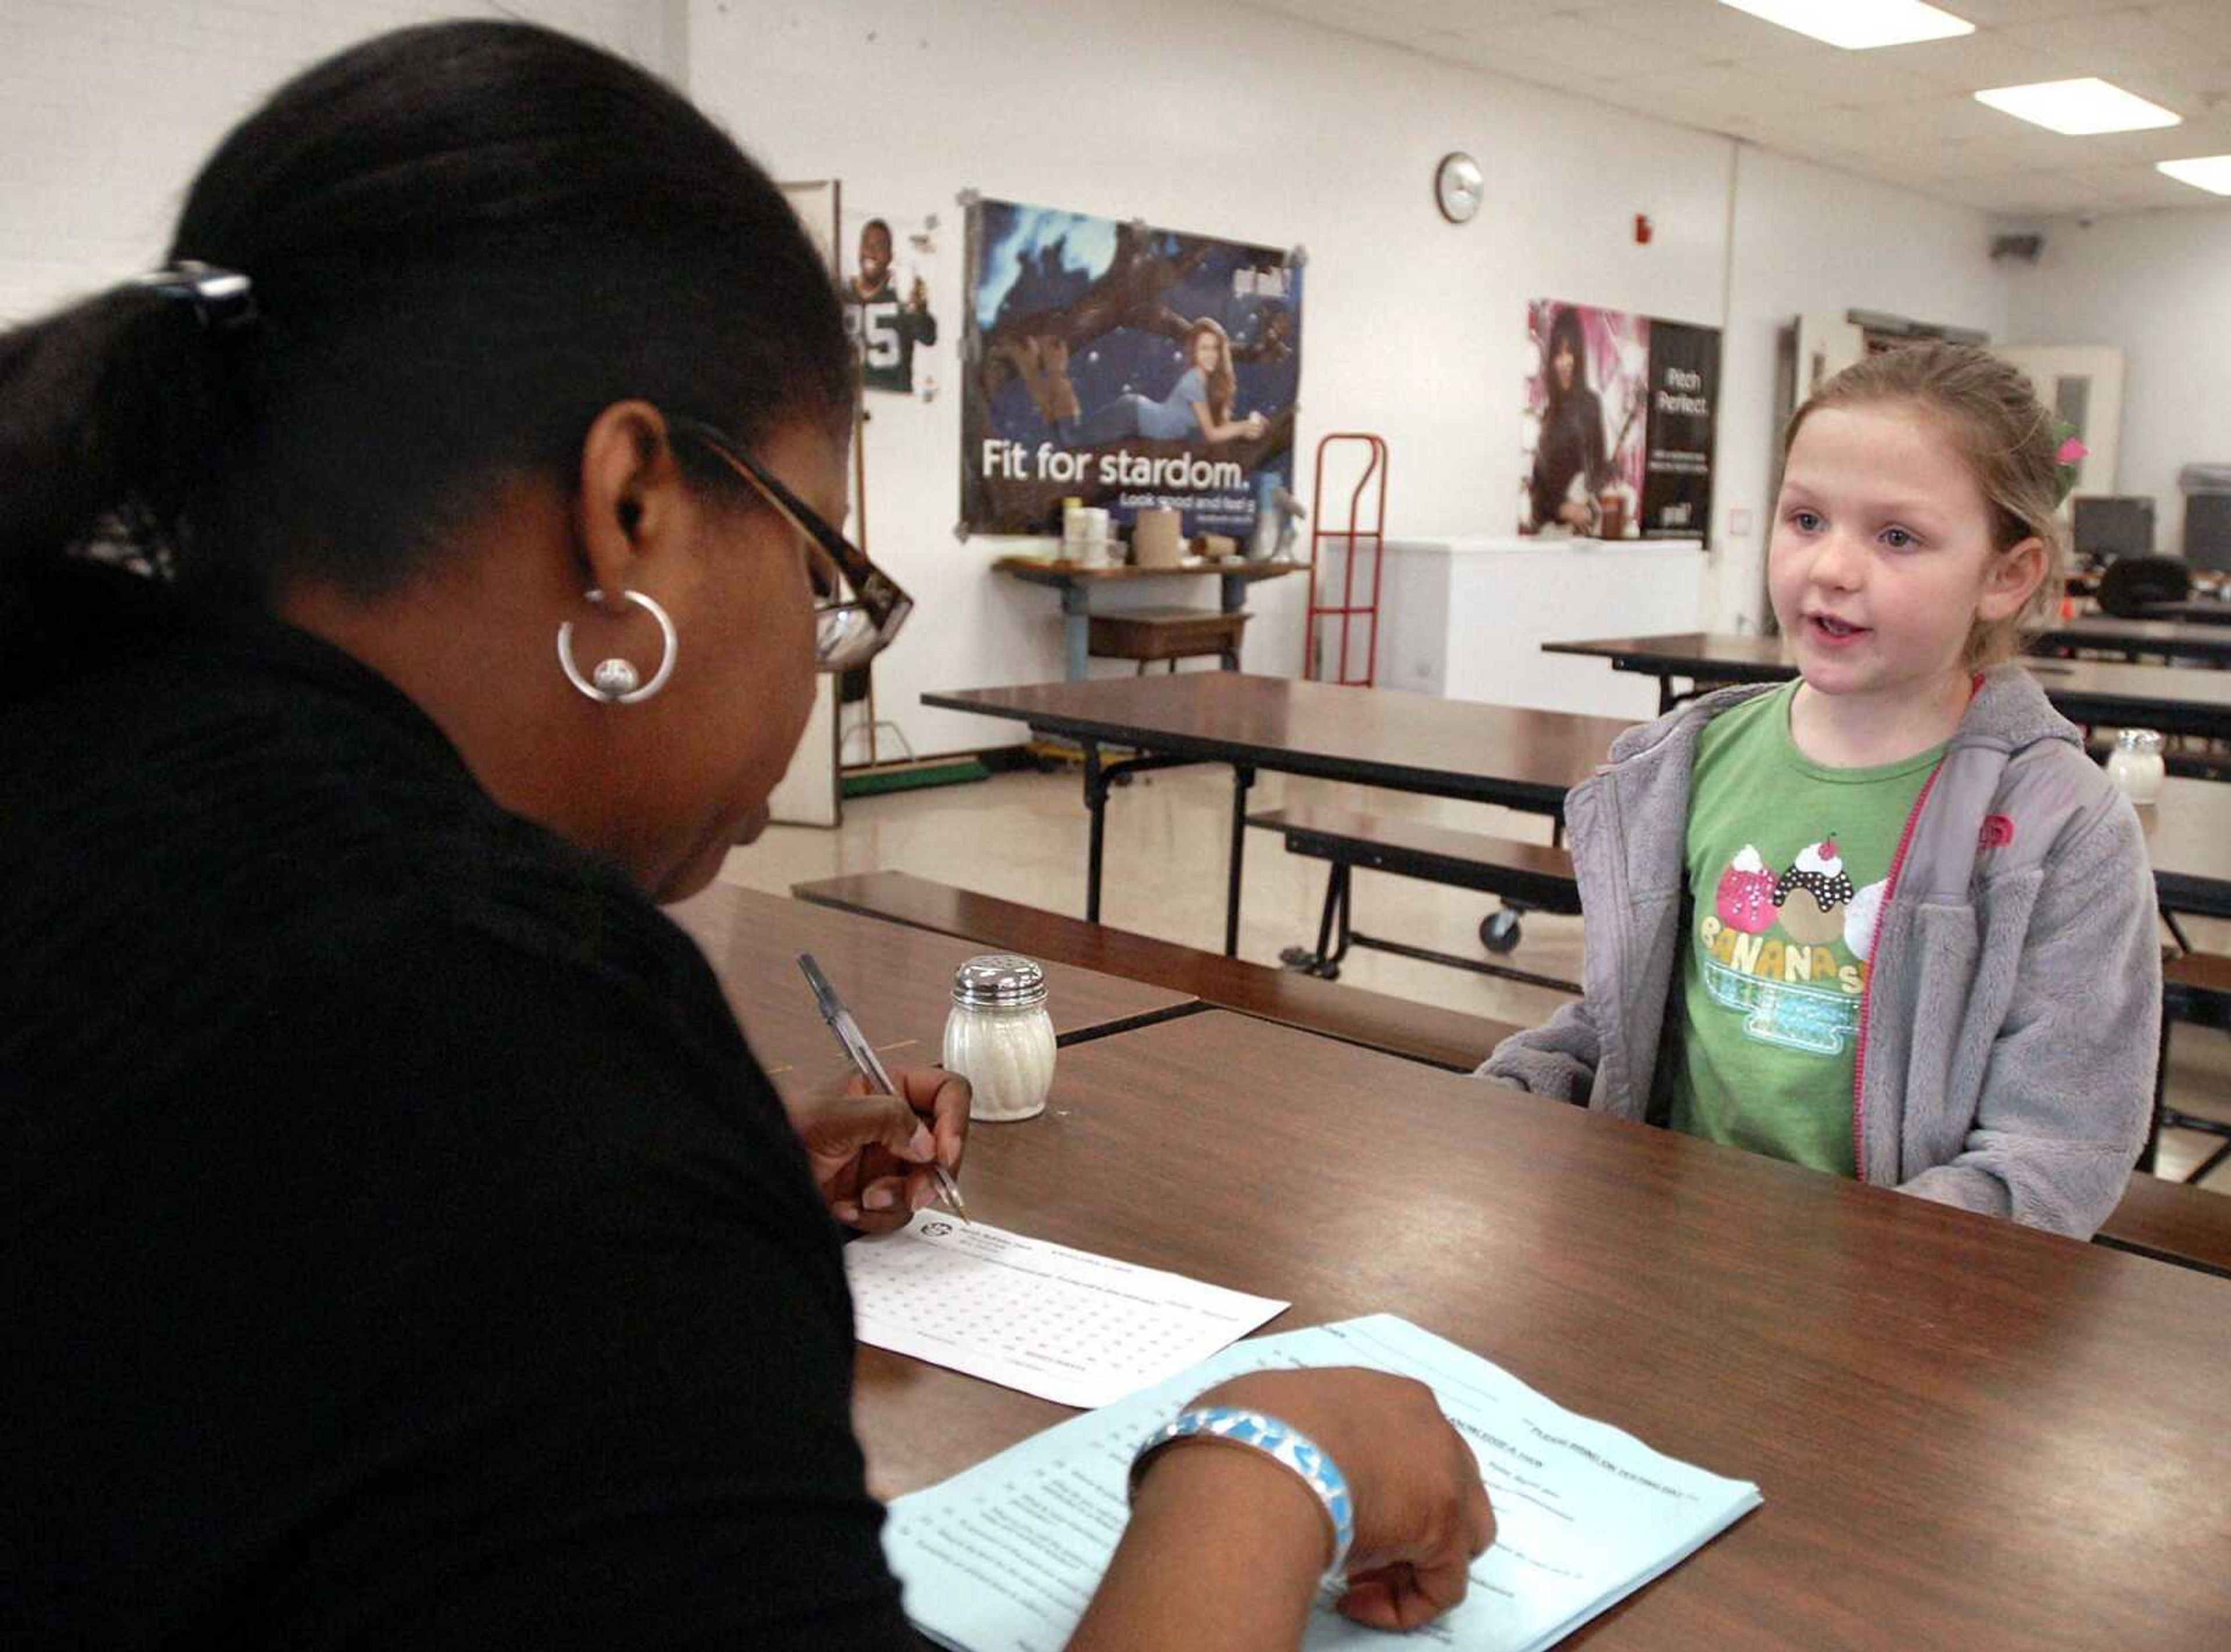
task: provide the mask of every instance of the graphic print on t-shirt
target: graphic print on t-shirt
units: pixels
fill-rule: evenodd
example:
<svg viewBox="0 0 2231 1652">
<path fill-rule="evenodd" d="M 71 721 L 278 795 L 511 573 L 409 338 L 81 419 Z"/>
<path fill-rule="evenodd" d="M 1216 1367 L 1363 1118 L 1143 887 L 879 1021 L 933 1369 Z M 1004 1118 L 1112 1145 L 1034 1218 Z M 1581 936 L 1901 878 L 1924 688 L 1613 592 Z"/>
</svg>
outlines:
<svg viewBox="0 0 2231 1652">
<path fill-rule="evenodd" d="M 1713 1004 L 1743 1016 L 1740 1029 L 1746 1040 L 1830 1058 L 1843 1056 L 1858 1032 L 1859 1010 L 1885 881 L 1857 887 L 1833 831 L 1803 846 L 1779 874 L 1771 871 L 1756 843 L 1747 843 L 1732 857 L 1717 881 L 1711 911 L 1699 913 L 1697 939 L 1706 990 Z"/>
</svg>

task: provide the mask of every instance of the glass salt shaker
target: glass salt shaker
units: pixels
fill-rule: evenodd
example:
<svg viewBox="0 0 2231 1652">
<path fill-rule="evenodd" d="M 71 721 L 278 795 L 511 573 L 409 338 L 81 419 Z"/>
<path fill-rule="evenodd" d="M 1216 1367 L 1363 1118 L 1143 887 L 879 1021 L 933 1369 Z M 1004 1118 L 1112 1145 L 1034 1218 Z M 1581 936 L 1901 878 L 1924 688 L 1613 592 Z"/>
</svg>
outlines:
<svg viewBox="0 0 2231 1652">
<path fill-rule="evenodd" d="M 969 1079 L 973 1091 L 971 1119 L 985 1121 L 1012 1121 L 1033 1117 L 1043 1110 L 1052 1083 L 1056 1060 L 1056 1041 L 1044 971 L 1035 961 L 1012 954 L 987 954 L 969 958 L 956 970 L 943 1042 L 943 1066 Z"/>
<path fill-rule="evenodd" d="M 2116 749 L 2109 757 L 2106 766 L 2108 776 L 2137 806 L 2150 805 L 2158 803 L 2165 774 L 2162 735 L 2151 730 L 2128 728 L 2120 731 Z"/>
</svg>

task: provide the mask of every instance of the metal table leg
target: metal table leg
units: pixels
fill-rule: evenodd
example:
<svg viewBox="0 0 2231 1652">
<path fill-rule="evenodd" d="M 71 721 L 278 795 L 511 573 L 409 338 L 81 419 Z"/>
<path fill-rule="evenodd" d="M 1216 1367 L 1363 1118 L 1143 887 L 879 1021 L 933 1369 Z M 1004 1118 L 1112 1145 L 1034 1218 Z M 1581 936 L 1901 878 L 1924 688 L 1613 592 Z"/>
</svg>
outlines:
<svg viewBox="0 0 2231 1652">
<path fill-rule="evenodd" d="M 1100 916 L 1105 816 L 1109 785 L 1103 767 L 1098 741 L 1088 739 L 1082 741 L 1085 797 L 1090 814 L 1086 921 L 1098 923 Z"/>
<path fill-rule="evenodd" d="M 1228 957 L 1237 957 L 1245 842 L 1246 797 L 1256 775 L 1252 765 L 1235 764 L 1229 865 L 1230 874 L 1224 954 Z"/>
<path fill-rule="evenodd" d="M 1164 754 L 1144 753 L 1105 763 L 1097 739 L 1080 736 L 1085 796 L 1090 818 L 1085 920 L 1095 923 L 1100 922 L 1106 812 L 1110 791 L 1136 773 L 1192 765 L 1202 759 Z"/>
<path fill-rule="evenodd" d="M 1065 680 L 1071 681 L 1084 681 L 1088 675 L 1090 590 L 1085 582 L 1071 580 L 1060 587 L 1062 610 L 1064 618 Z"/>
</svg>

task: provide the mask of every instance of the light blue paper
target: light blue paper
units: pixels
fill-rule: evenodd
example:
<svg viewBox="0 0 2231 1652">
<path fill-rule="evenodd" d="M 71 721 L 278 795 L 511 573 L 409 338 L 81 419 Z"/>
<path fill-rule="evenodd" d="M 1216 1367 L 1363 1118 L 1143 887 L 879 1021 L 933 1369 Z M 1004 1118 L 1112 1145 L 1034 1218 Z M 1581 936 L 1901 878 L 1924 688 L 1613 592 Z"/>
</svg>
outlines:
<svg viewBox="0 0 2231 1652">
<path fill-rule="evenodd" d="M 895 1500 L 883 1539 L 911 1620 L 928 1636 L 960 1652 L 1060 1652 L 1113 1556 L 1125 1523 L 1128 1465 L 1138 1443 L 1202 1390 L 1251 1370 L 1342 1365 L 1375 1368 L 1424 1380 L 1478 1458 L 1498 1521 L 1497 1543 L 1471 1566 L 1471 1591 L 1461 1607 L 1406 1640 L 1506 1652 L 1543 1649 L 1697 1550 L 1762 1500 L 1756 1487 L 1667 1458 L 1615 1428 L 1564 1410 L 1492 1364 L 1394 1316 L 1380 1315 L 1239 1343 L 1170 1380 L 1061 1423 L 934 1487 Z M 1337 1616 L 1329 1591 L 1310 1623 L 1305 1649 L 1386 1648 L 1388 1637 Z"/>
</svg>

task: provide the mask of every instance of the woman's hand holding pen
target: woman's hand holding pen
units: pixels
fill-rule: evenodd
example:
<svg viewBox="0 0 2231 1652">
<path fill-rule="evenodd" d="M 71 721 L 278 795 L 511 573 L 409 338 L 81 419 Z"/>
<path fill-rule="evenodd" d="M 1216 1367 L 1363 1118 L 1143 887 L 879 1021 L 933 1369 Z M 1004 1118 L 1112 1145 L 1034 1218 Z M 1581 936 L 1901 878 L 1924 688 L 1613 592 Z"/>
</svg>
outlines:
<svg viewBox="0 0 2231 1652">
<path fill-rule="evenodd" d="M 815 1181 L 831 1214 L 838 1221 L 871 1234 L 893 1230 L 935 1198 L 937 1189 L 929 1165 L 934 1162 L 957 1173 L 965 1146 L 972 1092 L 965 1077 L 934 1068 L 894 1070 L 891 1075 L 899 1096 L 874 1095 L 866 1080 L 855 1074 L 841 1095 L 800 1095 L 785 1100 L 793 1128 L 807 1150 Z"/>
</svg>

